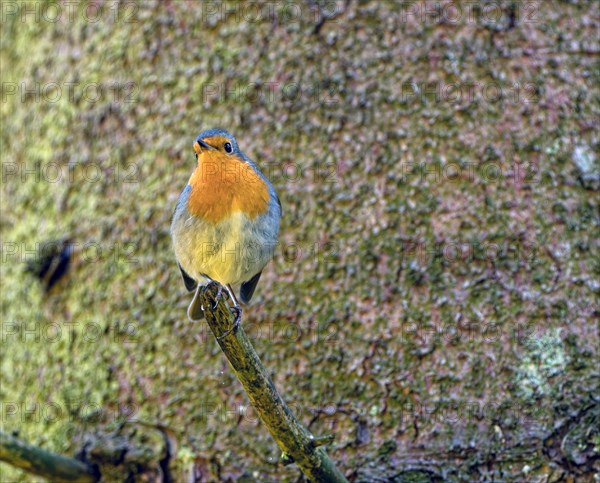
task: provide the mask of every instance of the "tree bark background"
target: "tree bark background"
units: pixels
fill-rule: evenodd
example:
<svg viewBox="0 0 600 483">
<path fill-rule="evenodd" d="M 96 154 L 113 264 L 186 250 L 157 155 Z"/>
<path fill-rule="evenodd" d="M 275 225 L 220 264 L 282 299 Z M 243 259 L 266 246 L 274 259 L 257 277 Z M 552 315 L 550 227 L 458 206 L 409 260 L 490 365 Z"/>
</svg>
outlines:
<svg viewBox="0 0 600 483">
<path fill-rule="evenodd" d="M 350 480 L 363 481 L 401 477 L 472 479 L 587 477 L 598 471 L 597 393 L 599 214 L 598 103 L 599 2 L 471 2 L 454 11 L 450 2 L 349 1 L 296 3 L 258 2 L 250 4 L 183 1 L 63 5 L 51 10 L 40 2 L 2 2 L 2 78 L 1 295 L 2 338 L 0 402 L 2 430 L 58 454 L 75 455 L 90 435 L 108 434 L 128 419 L 169 427 L 177 447 L 170 463 L 176 479 L 296 479 L 298 468 L 278 465 L 279 450 L 259 421 L 206 325 L 186 322 L 189 299 L 179 278 L 169 238 L 170 216 L 195 163 L 191 141 L 203 129 L 220 126 L 229 129 L 276 186 L 284 209 L 280 245 L 262 277 L 252 304 L 244 310 L 243 326 L 285 400 L 313 434 L 337 434 L 327 452 Z M 69 272 L 48 292 L 23 267 L 40 256 L 40 243 L 67 237 L 74 246 Z M 2 481 L 28 477 L 1 464 Z"/>
</svg>

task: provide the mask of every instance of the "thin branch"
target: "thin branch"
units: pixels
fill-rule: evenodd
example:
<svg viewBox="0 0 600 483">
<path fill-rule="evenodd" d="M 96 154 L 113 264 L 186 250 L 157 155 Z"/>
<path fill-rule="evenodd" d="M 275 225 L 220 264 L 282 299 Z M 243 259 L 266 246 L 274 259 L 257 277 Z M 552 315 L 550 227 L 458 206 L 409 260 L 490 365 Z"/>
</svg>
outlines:
<svg viewBox="0 0 600 483">
<path fill-rule="evenodd" d="M 208 324 L 239 380 L 242 384 L 254 408 L 283 453 L 283 459 L 287 462 L 295 462 L 310 481 L 327 482 L 348 482 L 320 446 L 327 439 L 322 437 L 316 438 L 298 421 L 277 391 L 266 370 L 241 326 L 236 330 L 223 337 L 231 328 L 234 321 L 223 296 L 214 311 L 206 310 L 205 314 Z M 216 286 L 212 284 L 201 296 L 202 307 L 213 307 L 215 302 Z"/>
<path fill-rule="evenodd" d="M 0 460 L 33 474 L 44 477 L 53 482 L 93 483 L 99 481 L 99 476 L 93 467 L 75 459 L 59 455 L 28 444 L 17 438 L 0 431 Z"/>
</svg>

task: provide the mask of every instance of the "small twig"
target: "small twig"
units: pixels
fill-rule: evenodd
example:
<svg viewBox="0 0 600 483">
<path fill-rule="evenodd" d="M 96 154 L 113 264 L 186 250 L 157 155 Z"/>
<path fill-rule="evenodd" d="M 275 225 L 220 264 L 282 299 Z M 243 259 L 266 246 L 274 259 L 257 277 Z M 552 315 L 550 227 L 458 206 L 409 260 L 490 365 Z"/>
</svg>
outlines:
<svg viewBox="0 0 600 483">
<path fill-rule="evenodd" d="M 0 432 L 0 460 L 33 474 L 44 477 L 53 482 L 64 482 L 91 483 L 99 481 L 99 476 L 94 467 L 78 460 L 56 454 L 28 444 L 11 435 Z"/>
<path fill-rule="evenodd" d="M 277 391 L 272 381 L 241 326 L 227 334 L 235 320 L 222 297 L 215 310 L 205 310 L 206 320 L 218 343 L 245 390 L 251 403 L 283 453 L 282 458 L 287 462 L 295 462 L 310 481 L 329 482 L 348 482 L 320 446 L 332 440 L 333 436 L 315 437 L 298 421 Z M 216 287 L 211 287 L 202 294 L 202 306 L 211 308 L 215 302 Z"/>
<path fill-rule="evenodd" d="M 326 445 L 330 444 L 334 441 L 335 437 L 332 433 L 328 435 L 324 435 L 319 437 L 313 437 L 311 442 L 312 442 L 313 447 L 317 447 Z"/>
</svg>

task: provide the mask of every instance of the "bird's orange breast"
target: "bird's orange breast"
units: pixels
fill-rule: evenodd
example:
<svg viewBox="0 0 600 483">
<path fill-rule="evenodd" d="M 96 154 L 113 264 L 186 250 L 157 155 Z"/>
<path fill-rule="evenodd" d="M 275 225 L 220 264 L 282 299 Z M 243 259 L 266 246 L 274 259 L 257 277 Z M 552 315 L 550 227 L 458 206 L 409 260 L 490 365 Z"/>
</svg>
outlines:
<svg viewBox="0 0 600 483">
<path fill-rule="evenodd" d="M 253 219 L 267 211 L 269 204 L 269 191 L 266 183 L 254 170 L 249 164 L 235 157 L 216 151 L 207 151 L 199 154 L 197 166 L 189 181 L 191 188 L 188 204 L 188 209 L 191 214 L 199 217 L 206 221 L 217 223 L 238 211 L 245 213 L 249 218 Z"/>
</svg>

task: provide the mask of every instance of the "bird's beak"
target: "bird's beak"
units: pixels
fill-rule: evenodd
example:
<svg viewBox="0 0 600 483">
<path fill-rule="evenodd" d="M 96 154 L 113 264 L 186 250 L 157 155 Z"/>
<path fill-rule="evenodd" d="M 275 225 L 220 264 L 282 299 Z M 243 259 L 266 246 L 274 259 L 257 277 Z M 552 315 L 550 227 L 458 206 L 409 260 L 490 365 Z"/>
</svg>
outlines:
<svg viewBox="0 0 600 483">
<path fill-rule="evenodd" d="M 199 155 L 202 151 L 203 150 L 209 150 L 214 149 L 214 148 L 203 141 L 203 140 L 199 139 L 194 142 L 193 147 L 195 152 Z"/>
</svg>

